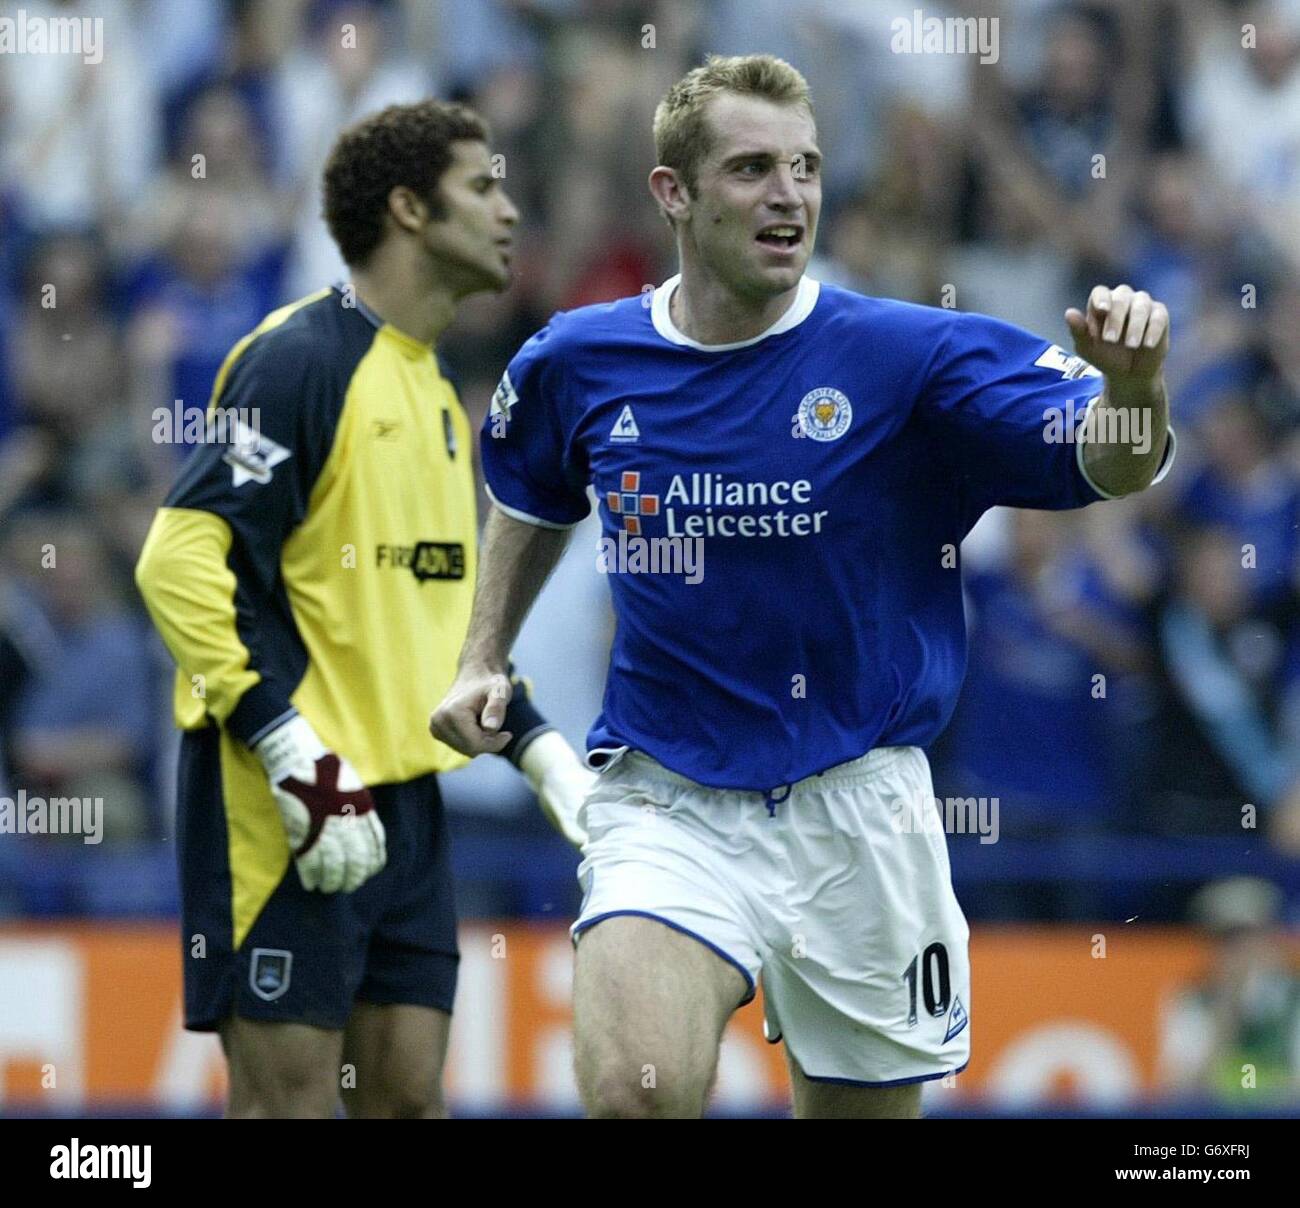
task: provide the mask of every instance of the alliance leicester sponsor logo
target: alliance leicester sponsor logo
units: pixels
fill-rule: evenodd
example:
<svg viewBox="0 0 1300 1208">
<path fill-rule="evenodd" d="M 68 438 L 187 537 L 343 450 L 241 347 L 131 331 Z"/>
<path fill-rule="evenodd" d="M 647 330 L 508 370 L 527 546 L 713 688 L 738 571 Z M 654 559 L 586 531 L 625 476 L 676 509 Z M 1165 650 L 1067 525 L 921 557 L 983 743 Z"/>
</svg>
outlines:
<svg viewBox="0 0 1300 1208">
<path fill-rule="evenodd" d="M 619 490 L 605 491 L 606 508 L 630 537 L 642 536 L 645 519 L 663 517 L 669 538 L 739 537 L 743 538 L 800 537 L 821 533 L 829 509 L 796 510 L 797 506 L 812 503 L 813 485 L 808 479 L 766 481 L 730 480 L 720 473 L 674 474 L 665 493 L 651 492 L 644 489 L 641 472 L 625 470 L 619 474 Z"/>
</svg>

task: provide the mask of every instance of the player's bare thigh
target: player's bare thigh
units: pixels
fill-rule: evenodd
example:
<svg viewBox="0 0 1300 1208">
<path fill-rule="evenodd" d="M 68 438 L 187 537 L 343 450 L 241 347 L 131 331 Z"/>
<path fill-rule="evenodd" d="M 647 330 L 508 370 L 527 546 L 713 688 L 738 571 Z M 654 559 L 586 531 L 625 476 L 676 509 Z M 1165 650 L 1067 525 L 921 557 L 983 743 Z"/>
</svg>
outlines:
<svg viewBox="0 0 1300 1208">
<path fill-rule="evenodd" d="M 574 999 L 576 1071 L 584 1106 L 591 1117 L 652 1118 L 695 1118 L 701 1116 L 714 1076 L 722 1033 L 727 1021 L 748 990 L 741 973 L 700 942 L 654 920 L 635 916 L 616 916 L 595 925 L 580 935 L 576 956 Z"/>
<path fill-rule="evenodd" d="M 357 1001 L 344 1034 L 341 1083 L 344 1106 L 351 1118 L 412 1119 L 446 1118 L 441 1082 L 450 1028 L 450 1015 L 437 1009 L 409 1004 L 377 1004 Z"/>
<path fill-rule="evenodd" d="M 230 1087 L 226 1114 L 228 1118 L 331 1118 L 336 1114 L 340 1093 L 340 1069 L 344 1032 L 297 1023 L 276 1023 L 231 1017 L 221 1025 L 220 1036 L 228 1067 Z"/>
<path fill-rule="evenodd" d="M 794 1058 L 787 1050 L 787 1058 L 792 1084 L 794 1114 L 796 1119 L 915 1119 L 921 1116 L 921 1084 L 873 1088 L 811 1081 L 805 1077 Z"/>
</svg>

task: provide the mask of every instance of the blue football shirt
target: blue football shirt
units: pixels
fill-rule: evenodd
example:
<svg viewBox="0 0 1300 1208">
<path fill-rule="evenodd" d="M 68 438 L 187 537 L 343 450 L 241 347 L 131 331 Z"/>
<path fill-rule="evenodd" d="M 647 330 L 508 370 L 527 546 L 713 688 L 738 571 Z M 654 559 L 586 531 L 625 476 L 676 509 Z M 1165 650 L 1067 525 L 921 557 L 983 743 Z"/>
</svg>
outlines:
<svg viewBox="0 0 1300 1208">
<path fill-rule="evenodd" d="M 588 486 L 594 487 L 617 627 L 601 713 L 587 737 L 589 753 L 630 745 L 700 784 L 766 792 L 888 745 L 927 745 L 940 733 L 952 711 L 964 673 L 967 646 L 957 546 L 981 514 L 995 504 L 1062 510 L 1105 497 L 1085 478 L 1074 435 L 1104 381 L 1091 366 L 1046 340 L 986 317 L 868 297 L 803 278 L 791 308 L 763 335 L 736 344 L 703 346 L 676 330 L 668 310 L 676 276 L 652 294 L 557 314 L 510 361 L 484 425 L 481 461 L 495 504 L 515 519 L 554 528 L 574 525 L 590 512 Z M 668 554 L 688 540 L 700 562 Z"/>
</svg>

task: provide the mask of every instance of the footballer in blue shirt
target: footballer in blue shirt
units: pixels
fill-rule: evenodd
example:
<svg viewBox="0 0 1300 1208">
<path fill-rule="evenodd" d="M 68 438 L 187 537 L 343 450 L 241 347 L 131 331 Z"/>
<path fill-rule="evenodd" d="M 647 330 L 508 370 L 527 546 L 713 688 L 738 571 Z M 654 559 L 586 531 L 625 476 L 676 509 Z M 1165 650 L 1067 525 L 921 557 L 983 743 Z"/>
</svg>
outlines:
<svg viewBox="0 0 1300 1208">
<path fill-rule="evenodd" d="M 990 506 L 1068 509 L 1142 490 L 1167 470 L 1172 451 L 1162 367 L 1168 345 L 1168 311 L 1143 291 L 1097 286 L 1083 309 L 1066 312 L 1075 352 L 991 318 L 858 295 L 806 277 L 821 205 L 820 155 L 808 86 L 795 68 L 769 55 L 711 59 L 675 84 L 655 113 L 656 165 L 648 185 L 677 238 L 681 274 L 641 297 L 556 314 L 510 361 L 484 426 L 481 455 L 492 498 L 470 627 L 456 681 L 430 722 L 436 737 L 469 755 L 502 747 L 511 642 L 594 489 L 617 625 L 602 710 L 588 737 L 588 763 L 601 772 L 581 811 L 589 837 L 579 874 L 585 896 L 576 924 L 575 1035 L 578 1087 L 592 1116 L 696 1116 L 704 1110 L 727 1018 L 762 986 L 768 1039 L 785 1041 L 798 1117 L 917 1116 L 921 1084 L 964 1068 L 973 1031 L 966 922 L 953 892 L 945 838 L 924 753 L 950 718 L 964 672 L 966 646 L 958 552 L 963 537 Z"/>
</svg>

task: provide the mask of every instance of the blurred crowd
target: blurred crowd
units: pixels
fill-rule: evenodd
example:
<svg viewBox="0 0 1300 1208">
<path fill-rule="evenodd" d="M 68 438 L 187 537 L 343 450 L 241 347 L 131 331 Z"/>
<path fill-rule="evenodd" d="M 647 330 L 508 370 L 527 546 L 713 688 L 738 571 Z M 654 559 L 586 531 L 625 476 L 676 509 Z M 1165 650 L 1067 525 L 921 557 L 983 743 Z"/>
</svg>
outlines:
<svg viewBox="0 0 1300 1208">
<path fill-rule="evenodd" d="M 971 637 L 969 680 L 948 733 L 933 753 L 939 795 L 998 797 L 1002 837 L 1049 854 L 1105 841 L 1208 840 L 1286 860 L 1300 845 L 1300 0 L 1014 0 L 924 5 L 925 14 L 998 16 L 998 56 L 892 53 L 890 22 L 914 8 L 891 0 L 99 0 L 26 0 L 27 15 L 103 17 L 104 60 L 91 66 L 72 55 L 0 56 L 0 790 L 104 797 L 106 843 L 159 842 L 171 835 L 170 665 L 136 598 L 129 573 L 151 517 L 183 459 L 218 366 L 231 345 L 277 305 L 347 276 L 319 217 L 318 173 L 337 130 L 381 105 L 433 95 L 469 101 L 487 117 L 523 218 L 516 281 L 507 294 L 472 301 L 440 348 L 476 423 L 509 356 L 553 311 L 639 292 L 675 271 L 673 244 L 647 193 L 653 105 L 705 53 L 776 52 L 806 73 L 817 102 L 826 194 L 813 276 L 869 293 L 994 314 L 1069 346 L 1063 313 L 1097 283 L 1129 282 L 1168 303 L 1174 336 L 1168 371 L 1179 447 L 1174 475 L 1143 496 L 1074 513 L 990 512 L 968 539 L 964 555 Z M 545 709 L 577 744 L 598 708 L 610 625 L 588 521 L 515 651 Z M 1068 917 L 1117 909 L 1116 889 L 1005 874 L 962 894 L 973 918 Z M 452 805 L 522 842 L 542 841 L 520 782 L 502 767 L 476 766 L 447 780 Z M 1198 881 L 1152 866 L 1144 908 L 1178 919 Z"/>
</svg>

